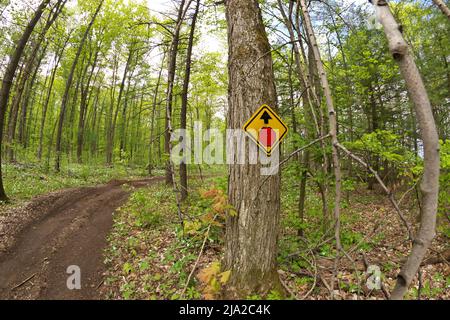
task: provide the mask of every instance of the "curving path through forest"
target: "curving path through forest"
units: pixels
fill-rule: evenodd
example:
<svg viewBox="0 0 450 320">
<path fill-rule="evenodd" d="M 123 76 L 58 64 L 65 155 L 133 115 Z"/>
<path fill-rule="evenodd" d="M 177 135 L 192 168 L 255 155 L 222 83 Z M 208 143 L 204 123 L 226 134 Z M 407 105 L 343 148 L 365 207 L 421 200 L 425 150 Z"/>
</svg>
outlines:
<svg viewBox="0 0 450 320">
<path fill-rule="evenodd" d="M 122 186 L 127 184 L 137 188 L 144 187 L 163 179 L 156 177 L 137 181 L 115 181 L 106 185 L 67 190 L 62 193 L 61 199 L 54 201 L 41 210 L 39 218 L 27 224 L 16 237 L 13 246 L 0 255 L 0 299 L 101 299 L 100 290 L 104 280 L 103 275 L 104 270 L 103 251 L 107 243 L 106 238 L 113 224 L 112 212 L 127 201 L 129 194 Z M 81 290 L 68 290 L 66 282 L 70 275 L 66 273 L 67 268 L 72 265 L 79 266 L 81 271 Z"/>
</svg>

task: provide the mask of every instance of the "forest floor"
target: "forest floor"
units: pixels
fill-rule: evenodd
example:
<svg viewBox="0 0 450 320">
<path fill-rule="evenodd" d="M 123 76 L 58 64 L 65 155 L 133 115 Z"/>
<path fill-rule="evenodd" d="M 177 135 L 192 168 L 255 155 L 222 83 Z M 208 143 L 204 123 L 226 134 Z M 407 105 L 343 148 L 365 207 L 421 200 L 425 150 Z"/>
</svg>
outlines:
<svg viewBox="0 0 450 320">
<path fill-rule="evenodd" d="M 6 206 L 0 214 L 0 299 L 207 299 L 220 298 L 221 287 L 226 284 L 229 272 L 222 270 L 220 263 L 223 253 L 224 226 L 227 179 L 216 174 L 205 177 L 190 177 L 190 196 L 182 208 L 186 219 L 182 227 L 178 218 L 176 202 L 172 189 L 159 182 L 162 178 L 123 180 L 114 180 L 105 185 L 67 189 L 39 196 L 20 206 Z M 403 260 L 411 248 L 401 223 L 386 197 L 361 185 L 349 194 L 349 202 L 343 201 L 342 218 L 342 243 L 349 258 L 344 256 L 339 260 L 338 269 L 334 267 L 335 255 L 333 234 L 323 224 L 320 198 L 311 187 L 307 200 L 308 207 L 305 222 L 297 221 L 297 180 L 287 174 L 282 190 L 282 220 L 278 263 L 280 277 L 286 292 L 271 292 L 267 296 L 251 295 L 246 299 L 330 299 L 332 295 L 336 299 L 384 299 L 386 293 L 391 291 Z M 447 220 L 439 224 L 438 233 L 421 271 L 421 283 L 417 278 L 407 295 L 407 299 L 450 299 L 449 228 Z M 72 265 L 80 266 L 82 290 L 67 290 L 67 267 Z M 368 264 L 380 268 L 383 290 L 371 290 L 367 289 Z M 412 201 L 405 197 L 402 208 L 412 222 L 417 211 Z M 304 229 L 304 237 L 298 237 L 298 228 Z M 336 284 L 333 289 L 329 286 L 334 276 Z"/>
<path fill-rule="evenodd" d="M 104 268 L 102 252 L 106 244 L 106 238 L 112 226 L 112 212 L 126 201 L 132 188 L 141 188 L 154 183 L 161 178 L 126 181 L 114 180 L 105 185 L 62 190 L 38 197 L 22 206 L 11 208 L 0 216 L 0 299 L 101 299 L 98 288 L 102 285 Z M 67 268 L 73 265 L 79 266 L 82 273 L 82 290 L 68 290 L 66 282 L 69 275 L 66 272 Z"/>
<path fill-rule="evenodd" d="M 103 291 L 106 299 L 211 299 L 220 298 L 221 287 L 226 283 L 229 273 L 221 269 L 220 262 L 223 255 L 223 219 L 210 220 L 220 209 L 220 199 L 226 191 L 226 177 L 191 181 L 190 197 L 183 209 L 188 218 L 183 229 L 176 217 L 176 207 L 172 191 L 160 183 L 136 191 L 125 205 L 114 214 L 114 225 L 108 240 L 108 247 L 104 254 L 107 267 Z M 403 260 L 409 252 L 410 244 L 407 240 L 405 231 L 397 215 L 384 195 L 360 186 L 350 194 L 350 204 L 344 201 L 342 213 L 342 240 L 345 251 L 351 259 L 343 257 L 339 260 L 338 269 L 333 268 L 335 257 L 333 232 L 323 232 L 319 196 L 313 192 L 309 192 L 306 222 L 300 225 L 296 219 L 296 194 L 295 181 L 288 181 L 283 184 L 282 197 L 282 227 L 279 252 L 279 274 L 286 293 L 272 292 L 266 296 L 250 295 L 246 299 L 330 299 L 332 295 L 334 299 L 386 299 L 385 294 L 392 290 Z M 449 231 L 448 222 L 444 220 L 421 271 L 421 285 L 417 278 L 405 298 L 412 299 L 450 299 Z M 366 281 L 371 274 L 366 272 L 369 265 L 379 268 L 383 285 L 381 290 L 369 290 Z M 301 226 L 305 233 L 303 238 L 298 238 L 296 226 Z M 411 219 L 416 209 L 403 206 Z M 334 272 L 337 285 L 329 288 Z"/>
</svg>

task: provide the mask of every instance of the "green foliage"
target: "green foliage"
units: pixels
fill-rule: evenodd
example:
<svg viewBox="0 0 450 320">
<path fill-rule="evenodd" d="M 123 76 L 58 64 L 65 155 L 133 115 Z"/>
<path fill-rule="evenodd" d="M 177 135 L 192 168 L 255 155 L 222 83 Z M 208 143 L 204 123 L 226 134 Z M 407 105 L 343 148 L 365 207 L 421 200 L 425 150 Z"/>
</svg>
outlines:
<svg viewBox="0 0 450 320">
<path fill-rule="evenodd" d="M 400 175 L 412 178 L 420 174 L 422 166 L 420 161 L 414 155 L 414 154 L 402 146 L 400 137 L 390 131 L 384 130 L 378 130 L 371 133 L 365 134 L 359 139 L 354 142 L 345 143 L 349 148 L 356 151 L 363 152 L 365 157 L 377 156 L 395 166 L 395 168 L 399 170 Z"/>
<path fill-rule="evenodd" d="M 441 169 L 440 182 L 439 205 L 439 215 L 442 216 L 447 215 L 449 218 L 450 206 L 450 139 L 445 142 L 441 141 Z M 449 229 L 448 224 L 441 228 L 445 228 Z"/>
<path fill-rule="evenodd" d="M 279 291 L 273 290 L 272 291 L 271 290 L 267 296 L 267 300 L 283 300 L 284 298 L 282 294 Z"/>
<path fill-rule="evenodd" d="M 428 299 L 432 299 L 443 293 L 443 289 L 439 287 L 434 287 L 431 281 L 426 280 L 422 285 L 421 291 L 420 291 L 422 299 L 424 297 Z M 413 287 L 408 294 L 411 298 L 416 299 L 418 298 L 419 291 L 417 287 Z"/>
<path fill-rule="evenodd" d="M 341 234 L 341 241 L 345 249 L 355 246 L 364 251 L 368 251 L 371 250 L 371 246 L 367 243 L 364 241 L 364 237 L 361 233 L 350 231 L 344 230 Z"/>
<path fill-rule="evenodd" d="M 131 195 L 127 208 L 136 218 L 135 224 L 139 227 L 146 228 L 158 226 L 162 221 L 162 215 L 158 208 L 159 200 L 157 197 L 149 197 L 148 190 L 138 190 Z"/>
<path fill-rule="evenodd" d="M 3 166 L 4 182 L 7 194 L 15 201 L 26 200 L 38 195 L 65 188 L 86 186 L 91 185 L 106 183 L 112 180 L 117 179 L 140 177 L 143 173 L 142 169 L 136 169 L 123 166 L 117 166 L 112 169 L 104 166 L 70 164 L 59 174 L 47 170 L 44 166 L 29 163 L 27 164 L 6 164 Z"/>
</svg>

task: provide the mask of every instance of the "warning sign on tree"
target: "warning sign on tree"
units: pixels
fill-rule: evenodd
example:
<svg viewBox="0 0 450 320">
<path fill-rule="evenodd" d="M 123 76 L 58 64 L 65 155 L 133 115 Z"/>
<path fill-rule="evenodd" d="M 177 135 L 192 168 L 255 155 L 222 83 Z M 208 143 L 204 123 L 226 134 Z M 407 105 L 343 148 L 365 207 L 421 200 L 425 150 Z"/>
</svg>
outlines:
<svg viewBox="0 0 450 320">
<path fill-rule="evenodd" d="M 288 129 L 279 116 L 267 105 L 262 105 L 255 113 L 244 126 L 244 130 L 257 145 L 265 151 L 268 156 L 270 156 L 272 152 L 280 143 L 287 133 Z"/>
</svg>

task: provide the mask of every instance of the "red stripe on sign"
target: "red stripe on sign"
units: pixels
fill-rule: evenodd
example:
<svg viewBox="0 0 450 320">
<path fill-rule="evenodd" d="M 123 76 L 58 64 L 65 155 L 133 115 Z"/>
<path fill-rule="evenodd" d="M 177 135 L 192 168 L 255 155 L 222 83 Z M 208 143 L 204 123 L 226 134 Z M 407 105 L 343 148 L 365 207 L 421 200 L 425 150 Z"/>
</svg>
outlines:
<svg viewBox="0 0 450 320">
<path fill-rule="evenodd" d="M 260 132 L 260 135 L 259 140 L 262 145 L 266 147 L 272 147 L 272 146 L 276 141 L 276 133 L 272 128 L 268 127 L 263 127 Z"/>
</svg>

